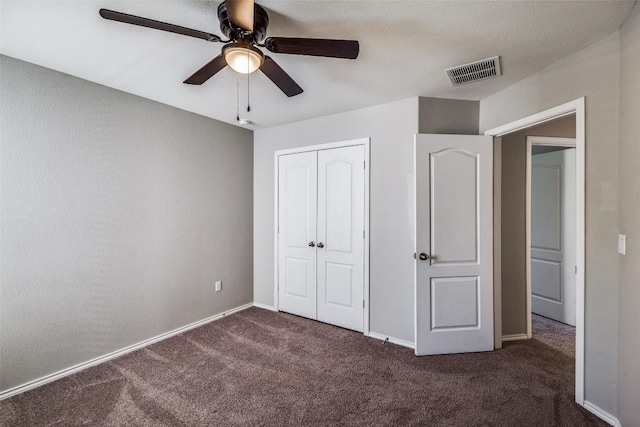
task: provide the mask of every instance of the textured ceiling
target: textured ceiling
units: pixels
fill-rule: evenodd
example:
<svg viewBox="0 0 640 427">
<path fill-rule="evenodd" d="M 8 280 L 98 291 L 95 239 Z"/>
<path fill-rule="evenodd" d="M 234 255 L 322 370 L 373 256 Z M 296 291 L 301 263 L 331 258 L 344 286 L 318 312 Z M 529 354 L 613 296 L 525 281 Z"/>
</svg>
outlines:
<svg viewBox="0 0 640 427">
<path fill-rule="evenodd" d="M 221 44 L 105 20 L 97 14 L 100 7 L 176 24 L 221 35 L 216 14 L 218 1 L 92 1 L 3 1 L 0 5 L 0 53 L 236 125 L 237 86 L 240 90 L 240 116 L 255 123 L 247 128 L 257 129 L 369 106 L 415 96 L 424 96 L 479 100 L 616 31 L 622 24 L 633 6 L 633 1 L 327 1 L 291 1 L 257 0 L 270 14 L 269 36 L 281 36 L 354 39 L 360 40 L 360 56 L 356 61 L 276 54 L 270 54 L 306 91 L 301 95 L 289 99 L 260 72 L 250 75 L 251 112 L 246 114 L 247 78 L 237 76 L 228 67 L 201 86 L 187 86 L 181 82 L 220 52 Z M 456 87 L 451 86 L 444 69 L 497 55 L 501 55 L 502 77 Z"/>
</svg>

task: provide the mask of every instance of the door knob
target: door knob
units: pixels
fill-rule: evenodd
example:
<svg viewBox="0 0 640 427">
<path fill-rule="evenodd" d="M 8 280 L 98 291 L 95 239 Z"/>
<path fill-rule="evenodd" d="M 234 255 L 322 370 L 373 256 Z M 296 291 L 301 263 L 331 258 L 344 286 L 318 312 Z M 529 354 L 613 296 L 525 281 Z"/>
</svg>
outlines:
<svg viewBox="0 0 640 427">
<path fill-rule="evenodd" d="M 325 245 L 321 242 L 320 241 L 317 245 L 318 248 L 323 248 L 324 246 Z"/>
<path fill-rule="evenodd" d="M 308 243 L 308 246 L 311 247 L 315 247 L 315 243 L 312 241 Z"/>
<path fill-rule="evenodd" d="M 428 255 L 424 253 L 420 253 L 419 255 L 419 259 L 424 261 L 425 260 L 429 259 L 429 256 Z"/>
</svg>

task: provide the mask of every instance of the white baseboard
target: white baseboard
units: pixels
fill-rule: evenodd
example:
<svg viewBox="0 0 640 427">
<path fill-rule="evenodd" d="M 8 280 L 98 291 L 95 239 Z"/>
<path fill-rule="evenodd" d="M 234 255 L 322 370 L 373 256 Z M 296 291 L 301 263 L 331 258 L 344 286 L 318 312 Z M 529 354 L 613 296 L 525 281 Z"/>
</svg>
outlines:
<svg viewBox="0 0 640 427">
<path fill-rule="evenodd" d="M 529 339 L 528 335 L 526 333 L 524 334 L 503 335 L 502 337 L 502 341 L 504 342 L 513 341 L 525 340 Z"/>
<path fill-rule="evenodd" d="M 414 343 L 400 339 L 386 336 L 378 333 L 373 332 L 369 332 L 368 336 L 372 338 L 391 343 L 405 347 L 413 349 L 415 349 L 415 347 Z"/>
<path fill-rule="evenodd" d="M 159 335 L 93 359 L 62 370 L 4 391 L 0 393 L 0 400 L 8 398 L 78 372 L 88 368 L 121 356 L 160 341 L 190 330 L 234 313 L 244 310 L 253 306 L 253 303 L 249 303 L 224 312 L 187 325 Z"/>
<path fill-rule="evenodd" d="M 254 302 L 253 305 L 254 306 L 258 308 L 264 309 L 272 311 L 277 312 L 277 311 L 274 306 L 266 305 L 267 304 L 258 303 Z"/>
<path fill-rule="evenodd" d="M 584 403 L 584 408 L 606 422 L 615 427 L 622 427 L 620 421 L 614 416 L 603 410 L 597 406 L 592 403 L 585 400 Z"/>
</svg>

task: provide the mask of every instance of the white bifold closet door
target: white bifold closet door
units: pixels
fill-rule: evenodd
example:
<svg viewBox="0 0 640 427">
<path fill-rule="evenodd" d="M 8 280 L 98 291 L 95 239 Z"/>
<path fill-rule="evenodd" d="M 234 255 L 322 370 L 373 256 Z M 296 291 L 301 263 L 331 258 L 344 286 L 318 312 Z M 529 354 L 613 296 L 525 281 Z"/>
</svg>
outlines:
<svg viewBox="0 0 640 427">
<path fill-rule="evenodd" d="M 279 310 L 359 331 L 363 331 L 364 305 L 364 145 L 284 155 L 279 157 L 279 187 L 278 280 Z"/>
</svg>

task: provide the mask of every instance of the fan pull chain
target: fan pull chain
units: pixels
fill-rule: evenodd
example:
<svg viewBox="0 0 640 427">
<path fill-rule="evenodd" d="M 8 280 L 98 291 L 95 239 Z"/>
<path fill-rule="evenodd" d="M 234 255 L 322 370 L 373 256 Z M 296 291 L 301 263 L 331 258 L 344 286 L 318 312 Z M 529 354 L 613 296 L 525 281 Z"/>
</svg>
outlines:
<svg viewBox="0 0 640 427">
<path fill-rule="evenodd" d="M 237 111 L 236 119 L 239 123 L 240 120 L 239 113 L 239 100 L 240 96 L 239 91 L 239 78 L 236 74 L 236 113 Z"/>
<path fill-rule="evenodd" d="M 247 72 L 247 112 L 250 112 L 250 83 L 249 85 L 250 79 L 250 74 L 251 73 Z M 249 52 L 247 49 L 247 66 L 249 70 Z"/>
<path fill-rule="evenodd" d="M 250 86 L 249 82 L 250 82 L 249 74 L 247 74 L 247 112 L 250 112 Z"/>
</svg>

